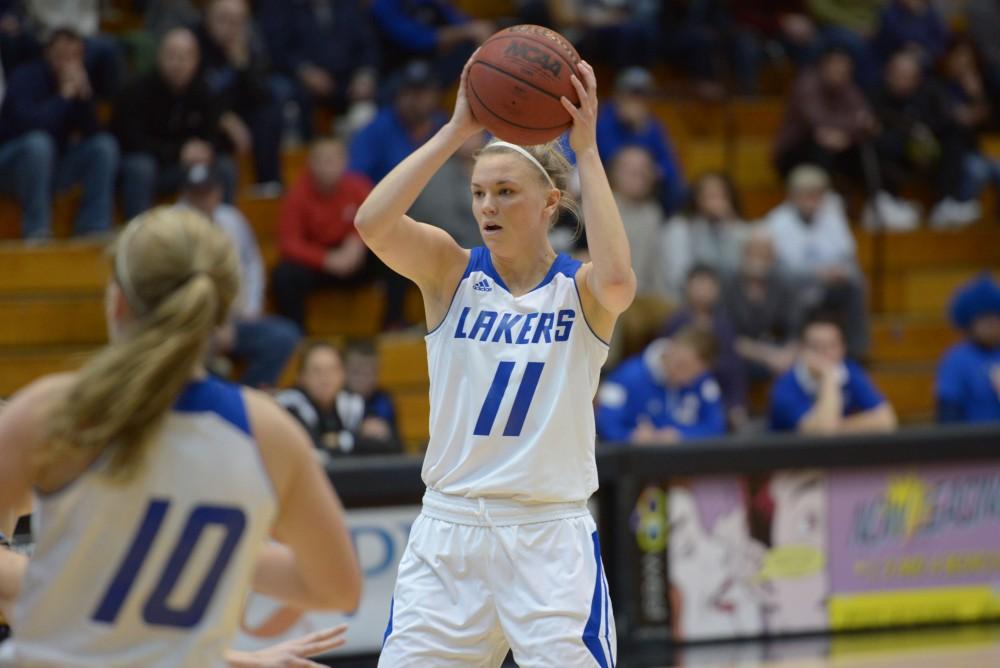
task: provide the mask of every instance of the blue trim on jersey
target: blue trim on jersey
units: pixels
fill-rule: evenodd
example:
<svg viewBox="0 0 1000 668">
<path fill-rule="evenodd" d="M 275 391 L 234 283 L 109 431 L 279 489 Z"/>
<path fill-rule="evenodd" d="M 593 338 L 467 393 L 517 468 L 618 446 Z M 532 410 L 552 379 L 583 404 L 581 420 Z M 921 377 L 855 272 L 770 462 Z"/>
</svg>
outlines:
<svg viewBox="0 0 1000 668">
<path fill-rule="evenodd" d="M 214 413 L 252 438 L 252 434 L 245 405 L 239 386 L 213 378 L 207 378 L 187 385 L 173 406 L 173 411 L 181 413 Z"/>
<path fill-rule="evenodd" d="M 589 322 L 583 304 L 578 282 L 575 279 L 575 274 L 573 281 L 577 296 L 580 308 L 580 312 L 591 334 L 599 341 L 606 346 L 610 348 L 610 343 L 597 334 Z"/>
<path fill-rule="evenodd" d="M 602 564 L 598 534 L 595 530 L 590 537 L 592 537 L 596 567 L 596 576 L 590 614 L 584 629 L 582 640 L 601 668 L 609 668 L 609 666 L 600 635 L 600 629 L 604 612 L 603 581 Z"/>
<path fill-rule="evenodd" d="M 391 634 L 393 629 L 393 622 L 394 600 L 394 594 L 390 601 L 390 608 L 387 625 L 386 629 L 384 633 L 382 647 L 384 649 L 386 641 Z"/>
<path fill-rule="evenodd" d="M 494 266 L 489 248 L 483 246 L 471 248 L 470 261 L 463 276 L 463 280 L 476 271 L 481 272 L 492 278 L 495 283 L 509 293 L 510 291 Z M 533 292 L 549 284 L 559 273 L 573 279 L 582 263 L 563 253 L 559 253 L 552 263 L 547 273 L 540 283 L 528 292 Z"/>
</svg>

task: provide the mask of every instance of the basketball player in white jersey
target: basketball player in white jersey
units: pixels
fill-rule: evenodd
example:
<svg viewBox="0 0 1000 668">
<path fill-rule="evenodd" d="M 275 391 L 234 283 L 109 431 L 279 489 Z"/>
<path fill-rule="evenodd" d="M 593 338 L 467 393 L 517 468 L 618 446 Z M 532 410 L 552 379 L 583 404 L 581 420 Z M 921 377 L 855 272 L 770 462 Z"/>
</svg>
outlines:
<svg viewBox="0 0 1000 668">
<path fill-rule="evenodd" d="M 207 377 L 199 364 L 214 330 L 224 323 L 239 286 L 235 252 L 221 231 L 193 212 L 158 209 L 132 220 L 120 237 L 112 259 L 113 278 L 105 294 L 111 342 L 77 373 L 46 377 L 24 389 L 0 414 L 0 517 L 34 506 L 35 549 L 20 586 L 12 618 L 13 638 L 0 646 L 0 666 L 43 667 L 225 666 L 224 650 L 234 635 L 249 587 L 304 608 L 354 609 L 359 599 L 360 573 L 339 501 L 316 461 L 307 438 L 291 417 L 264 395 Z"/>
<path fill-rule="evenodd" d="M 569 143 L 577 155 L 591 262 L 584 264 L 554 252 L 547 238 L 550 226 L 569 199 L 565 187 L 569 165 L 554 145 L 523 148 L 495 140 L 480 152 L 471 177 L 472 212 L 486 246 L 465 251 L 442 231 L 404 215 L 434 172 L 474 133 L 482 131 L 465 101 L 465 72 L 451 122 L 393 170 L 374 189 L 357 213 L 356 224 L 365 242 L 391 268 L 415 281 L 423 295 L 429 332 L 426 338 L 430 378 L 430 438 L 422 472 L 428 490 L 400 566 L 379 666 L 384 668 L 498 666 L 510 647 L 521 668 L 597 666 L 609 668 L 615 664 L 615 630 L 595 525 L 585 504 L 597 487 L 593 399 L 616 317 L 631 303 L 636 288 L 627 240 L 596 146 L 597 92 L 593 68 L 581 62 L 582 82 L 574 76 L 580 107 L 561 99 L 573 120 Z"/>
</svg>

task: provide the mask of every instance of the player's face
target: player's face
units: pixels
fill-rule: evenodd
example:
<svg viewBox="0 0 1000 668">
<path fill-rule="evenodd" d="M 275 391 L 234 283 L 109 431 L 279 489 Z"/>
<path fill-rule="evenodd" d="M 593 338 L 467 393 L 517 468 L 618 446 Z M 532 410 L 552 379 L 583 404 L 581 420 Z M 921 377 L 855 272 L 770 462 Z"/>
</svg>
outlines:
<svg viewBox="0 0 1000 668">
<path fill-rule="evenodd" d="M 558 192 L 541 185 L 542 177 L 534 166 L 518 155 L 506 153 L 487 154 L 478 159 L 474 168 L 471 181 L 472 203 L 473 212 L 484 240 L 488 247 L 511 245 L 515 247 L 535 241 L 547 233 L 549 222 L 558 203 Z"/>
</svg>

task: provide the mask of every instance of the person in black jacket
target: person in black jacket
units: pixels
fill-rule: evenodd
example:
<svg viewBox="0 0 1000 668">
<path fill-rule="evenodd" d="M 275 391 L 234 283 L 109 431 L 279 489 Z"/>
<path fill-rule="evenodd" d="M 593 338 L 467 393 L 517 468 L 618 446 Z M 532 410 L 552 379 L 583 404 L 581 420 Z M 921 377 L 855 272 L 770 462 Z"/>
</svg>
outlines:
<svg viewBox="0 0 1000 668">
<path fill-rule="evenodd" d="M 213 0 L 207 7 L 204 20 L 196 29 L 201 51 L 201 73 L 210 92 L 217 97 L 223 112 L 220 120 L 233 142 L 238 153 L 253 152 L 256 184 L 274 186 L 280 183 L 280 150 L 282 127 L 282 104 L 272 93 L 269 80 L 270 66 L 263 45 L 253 37 L 252 21 L 246 0 Z"/>
<path fill-rule="evenodd" d="M 131 218 L 151 207 L 154 197 L 176 194 L 187 166 L 200 163 L 213 163 L 222 174 L 226 185 L 226 202 L 232 202 L 236 179 L 236 167 L 231 157 L 232 141 L 221 123 L 223 109 L 198 74 L 200 57 L 196 36 L 188 28 L 175 28 L 164 35 L 159 45 L 155 70 L 128 84 L 122 92 L 115 106 L 112 127 L 122 148 L 122 195 L 125 218 Z"/>
<path fill-rule="evenodd" d="M 347 389 L 345 367 L 339 350 L 328 342 L 316 341 L 307 344 L 300 354 L 299 371 L 296 386 L 277 394 L 275 399 L 297 418 L 312 438 L 317 449 L 331 455 L 366 454 L 384 454 L 402 451 L 399 442 L 382 417 L 370 412 L 363 396 Z"/>
<path fill-rule="evenodd" d="M 0 114 L 0 190 L 14 194 L 22 207 L 22 232 L 26 239 L 45 239 L 51 234 L 52 190 L 64 190 L 76 184 L 82 185 L 82 196 L 73 231 L 79 235 L 100 235 L 111 226 L 114 185 L 119 156 L 118 146 L 113 137 L 101 130 L 97 117 L 95 100 L 89 76 L 84 66 L 84 44 L 80 35 L 69 29 L 59 29 L 51 35 L 45 49 L 44 58 L 25 63 L 12 72 Z"/>
</svg>

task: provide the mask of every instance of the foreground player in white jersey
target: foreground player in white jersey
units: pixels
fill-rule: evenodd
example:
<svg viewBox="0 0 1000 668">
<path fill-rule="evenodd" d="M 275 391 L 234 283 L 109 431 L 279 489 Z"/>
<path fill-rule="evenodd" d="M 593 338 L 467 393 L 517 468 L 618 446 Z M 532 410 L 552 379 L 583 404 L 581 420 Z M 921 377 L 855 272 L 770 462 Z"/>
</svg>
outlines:
<svg viewBox="0 0 1000 668">
<path fill-rule="evenodd" d="M 235 253 L 223 234 L 196 213 L 158 209 L 128 224 L 113 255 L 113 276 L 106 298 L 111 343 L 75 374 L 49 376 L 24 389 L 0 414 L 0 517 L 34 506 L 35 549 L 22 581 L 12 620 L 14 638 L 0 646 L 0 666 L 121 667 L 225 666 L 224 651 L 235 633 L 248 587 L 305 608 L 354 609 L 359 599 L 360 573 L 340 504 L 314 457 L 308 438 L 288 415 L 264 395 L 208 378 L 199 364 L 214 330 L 224 322 L 239 285 Z"/>
<path fill-rule="evenodd" d="M 591 262 L 584 264 L 554 252 L 546 236 L 561 207 L 568 206 L 565 184 L 569 165 L 554 145 L 523 148 L 501 142 L 489 143 L 477 158 L 471 180 L 472 209 L 486 246 L 464 251 L 445 233 L 404 215 L 432 175 L 479 127 L 465 100 L 465 73 L 452 119 L 435 136 L 384 177 L 358 211 L 356 223 L 366 244 L 389 266 L 416 282 L 422 292 L 429 331 L 427 340 L 430 380 L 430 439 L 422 471 L 428 490 L 401 563 L 379 666 L 386 668 L 499 666 L 510 646 L 520 667 L 614 666 L 615 630 L 595 525 L 585 503 L 597 488 L 592 401 L 616 317 L 632 302 L 635 286 L 627 241 L 596 147 L 596 82 L 592 68 L 584 62 L 578 68 L 586 85 L 573 77 L 581 102 L 579 109 L 562 98 L 574 121 L 569 141 L 577 156 Z"/>
</svg>

